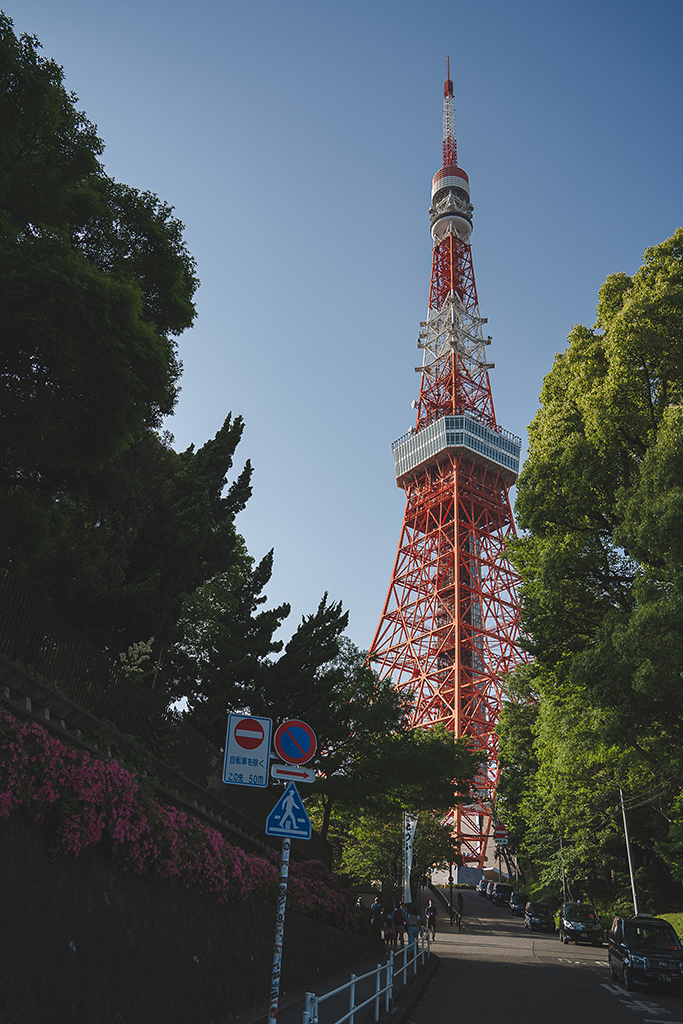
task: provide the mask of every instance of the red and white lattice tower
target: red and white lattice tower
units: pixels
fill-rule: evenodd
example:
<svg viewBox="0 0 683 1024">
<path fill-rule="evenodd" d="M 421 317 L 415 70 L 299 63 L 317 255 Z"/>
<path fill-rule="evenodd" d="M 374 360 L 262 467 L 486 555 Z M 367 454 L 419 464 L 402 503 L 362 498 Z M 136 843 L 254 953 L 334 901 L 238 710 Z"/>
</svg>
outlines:
<svg viewBox="0 0 683 1024">
<path fill-rule="evenodd" d="M 491 339 L 483 334 L 469 240 L 472 228 L 469 178 L 458 165 L 454 118 L 453 87 L 448 69 L 444 90 L 443 166 L 433 177 L 430 212 L 433 254 L 429 307 L 416 344 L 423 354 L 416 425 L 393 445 L 397 484 L 406 492 L 406 507 L 396 560 L 382 616 L 369 653 L 381 677 L 390 677 L 397 689 L 413 696 L 412 725 L 427 728 L 441 722 L 457 737 L 471 737 L 474 748 L 485 753 L 485 764 L 469 804 L 455 807 L 451 817 L 466 865 L 483 868 L 491 825 L 491 806 L 499 779 L 496 726 L 500 710 L 504 676 L 527 657 L 518 645 L 519 621 L 516 593 L 518 578 L 506 557 L 506 542 L 515 532 L 508 490 L 518 476 L 521 441 L 496 424 L 486 351 Z"/>
</svg>

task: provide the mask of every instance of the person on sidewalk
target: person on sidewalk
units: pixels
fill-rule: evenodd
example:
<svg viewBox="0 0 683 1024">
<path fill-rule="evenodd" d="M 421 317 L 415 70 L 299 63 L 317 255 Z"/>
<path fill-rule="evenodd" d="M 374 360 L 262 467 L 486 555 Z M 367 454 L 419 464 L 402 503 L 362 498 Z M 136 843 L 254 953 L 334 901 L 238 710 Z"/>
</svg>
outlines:
<svg viewBox="0 0 683 1024">
<path fill-rule="evenodd" d="M 408 909 L 407 921 L 408 935 L 408 945 L 410 946 L 417 941 L 420 924 L 420 919 L 414 904 L 411 904 Z"/>
<path fill-rule="evenodd" d="M 385 946 L 388 949 L 396 949 L 396 928 L 393 919 L 393 914 L 390 910 L 384 923 L 383 931 Z"/>
<path fill-rule="evenodd" d="M 382 938 L 382 928 L 384 920 L 384 909 L 377 895 L 370 909 L 371 915 L 371 932 L 373 937 Z"/>
<path fill-rule="evenodd" d="M 393 922 L 396 929 L 396 935 L 397 939 L 400 943 L 402 949 L 404 946 L 404 932 L 407 925 L 407 916 L 402 901 L 400 901 L 396 907 L 393 914 Z"/>
<path fill-rule="evenodd" d="M 431 930 L 433 939 L 435 939 L 437 909 L 434 905 L 432 900 L 430 900 L 425 911 L 425 915 L 427 923 L 427 928 Z"/>
</svg>

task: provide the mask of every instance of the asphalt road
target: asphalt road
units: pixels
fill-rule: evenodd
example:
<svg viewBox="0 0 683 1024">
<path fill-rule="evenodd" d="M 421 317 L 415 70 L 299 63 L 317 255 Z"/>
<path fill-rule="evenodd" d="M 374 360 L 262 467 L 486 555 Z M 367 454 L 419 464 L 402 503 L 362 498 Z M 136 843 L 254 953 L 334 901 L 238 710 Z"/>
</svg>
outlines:
<svg viewBox="0 0 683 1024">
<path fill-rule="evenodd" d="M 628 994 L 620 983 L 611 981 L 607 961 L 607 948 L 561 943 L 556 935 L 527 931 L 522 918 L 510 916 L 507 908 L 495 907 L 475 892 L 464 891 L 463 933 L 451 928 L 440 907 L 434 950 L 441 959 L 440 969 L 409 1019 L 409 1024 L 551 1024 L 653 1024 L 683 1024 L 683 997 L 660 990 L 641 990 Z"/>
</svg>

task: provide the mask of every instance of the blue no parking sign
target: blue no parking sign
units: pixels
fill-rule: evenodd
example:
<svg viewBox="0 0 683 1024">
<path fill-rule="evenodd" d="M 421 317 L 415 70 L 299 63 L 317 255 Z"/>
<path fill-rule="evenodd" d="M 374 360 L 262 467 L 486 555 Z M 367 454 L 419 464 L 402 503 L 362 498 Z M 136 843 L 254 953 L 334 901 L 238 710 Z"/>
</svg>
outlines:
<svg viewBox="0 0 683 1024">
<path fill-rule="evenodd" d="M 310 726 L 301 720 L 287 720 L 279 726 L 274 737 L 274 745 L 277 753 L 286 763 L 296 765 L 304 764 L 312 758 L 316 751 L 317 743 L 315 734 Z"/>
</svg>

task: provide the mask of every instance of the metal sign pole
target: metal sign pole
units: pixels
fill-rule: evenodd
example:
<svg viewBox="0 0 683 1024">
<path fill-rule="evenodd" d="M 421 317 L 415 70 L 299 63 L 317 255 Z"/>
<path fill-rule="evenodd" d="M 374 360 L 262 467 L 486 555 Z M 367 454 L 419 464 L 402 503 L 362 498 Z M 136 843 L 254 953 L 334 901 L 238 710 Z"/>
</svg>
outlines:
<svg viewBox="0 0 683 1024">
<path fill-rule="evenodd" d="M 282 959 L 283 940 L 288 878 L 289 856 L 292 842 L 288 839 L 283 839 L 282 847 L 280 877 L 279 883 L 273 963 L 271 986 L 271 997 L 269 1013 L 269 1019 L 276 1024 L 277 1020 Z"/>
</svg>

